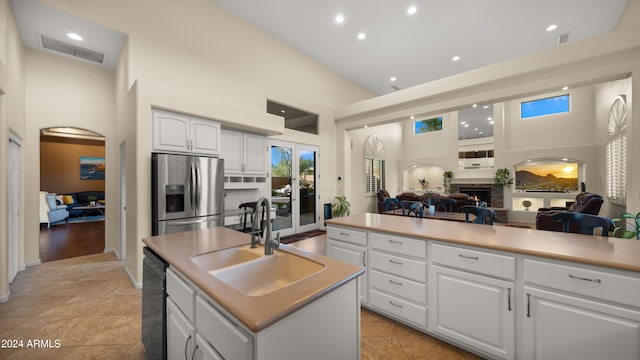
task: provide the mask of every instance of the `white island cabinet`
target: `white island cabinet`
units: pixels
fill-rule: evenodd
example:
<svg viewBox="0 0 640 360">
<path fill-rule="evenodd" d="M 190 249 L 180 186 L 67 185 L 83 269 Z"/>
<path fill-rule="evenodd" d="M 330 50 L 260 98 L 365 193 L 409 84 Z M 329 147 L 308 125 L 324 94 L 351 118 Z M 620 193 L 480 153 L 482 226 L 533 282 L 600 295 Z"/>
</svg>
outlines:
<svg viewBox="0 0 640 360">
<path fill-rule="evenodd" d="M 524 316 L 524 350 L 526 359 L 570 359 L 593 360 L 601 359 L 634 360 L 640 359 L 640 279 L 609 272 L 599 268 L 571 266 L 527 259 L 524 263 L 524 279 L 526 283 L 522 299 Z"/>
<path fill-rule="evenodd" d="M 611 359 L 640 360 L 640 243 L 636 241 L 502 226 L 492 226 L 367 213 L 327 220 L 328 255 L 345 258 L 346 251 L 335 251 L 340 247 L 356 244 L 351 238 L 368 239 L 360 242 L 354 261 L 362 253 L 367 260 L 368 284 L 363 289 L 363 306 L 445 341 L 489 359 L 563 360 L 568 359 Z"/>
<path fill-rule="evenodd" d="M 314 302 L 256 333 L 249 329 L 174 268 L 170 267 L 167 271 L 167 317 L 168 321 L 167 340 L 168 359 L 261 360 L 304 359 L 360 359 L 360 338 L 358 292 L 357 279 L 341 286 Z"/>
<path fill-rule="evenodd" d="M 349 229 L 330 227 L 327 230 L 327 256 L 350 264 L 360 266 L 367 269 L 367 236 L 366 232 Z M 366 271 L 360 278 L 360 301 L 365 305 L 368 301 L 368 275 Z"/>
<path fill-rule="evenodd" d="M 515 337 L 514 333 L 515 323 L 514 299 L 515 293 L 515 258 L 498 254 L 461 247 L 444 245 L 435 243 L 431 245 L 430 285 L 431 283 L 429 320 L 431 329 L 435 332 L 458 342 L 484 351 L 497 358 L 506 359 L 513 359 L 515 355 Z"/>
</svg>

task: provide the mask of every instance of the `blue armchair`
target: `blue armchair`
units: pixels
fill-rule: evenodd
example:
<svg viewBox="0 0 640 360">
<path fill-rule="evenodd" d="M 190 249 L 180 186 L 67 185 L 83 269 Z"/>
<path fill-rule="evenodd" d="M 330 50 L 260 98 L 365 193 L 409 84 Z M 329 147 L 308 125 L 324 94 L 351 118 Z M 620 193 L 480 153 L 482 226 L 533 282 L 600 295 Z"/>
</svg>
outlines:
<svg viewBox="0 0 640 360">
<path fill-rule="evenodd" d="M 40 222 L 46 222 L 48 228 L 53 223 L 63 221 L 69 217 L 69 213 L 66 205 L 58 205 L 56 201 L 56 193 L 47 193 L 41 192 L 41 205 L 42 209 L 41 213 L 46 211 L 46 219 L 42 215 Z"/>
</svg>

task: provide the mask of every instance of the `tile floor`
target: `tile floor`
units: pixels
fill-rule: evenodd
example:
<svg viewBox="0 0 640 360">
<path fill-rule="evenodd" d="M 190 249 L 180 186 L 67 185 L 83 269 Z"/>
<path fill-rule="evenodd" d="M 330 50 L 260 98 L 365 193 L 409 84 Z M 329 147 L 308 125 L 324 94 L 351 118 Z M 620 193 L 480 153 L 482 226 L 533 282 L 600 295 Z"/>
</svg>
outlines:
<svg viewBox="0 0 640 360">
<path fill-rule="evenodd" d="M 141 290 L 134 289 L 120 263 L 113 254 L 97 254 L 43 263 L 20 272 L 10 287 L 11 294 L 9 302 L 0 303 L 0 340 L 18 339 L 23 341 L 23 349 L 12 349 L 0 348 L 0 359 L 144 359 L 144 349 L 140 340 L 141 324 Z M 473 355 L 365 309 L 362 309 L 361 343 L 363 360 L 423 359 L 480 359 Z M 294 243 L 296 247 L 311 251 L 325 253 L 327 239 L 323 236 Z M 36 340 L 45 347 L 34 347 Z M 32 346 L 27 348 L 30 340 Z"/>
</svg>

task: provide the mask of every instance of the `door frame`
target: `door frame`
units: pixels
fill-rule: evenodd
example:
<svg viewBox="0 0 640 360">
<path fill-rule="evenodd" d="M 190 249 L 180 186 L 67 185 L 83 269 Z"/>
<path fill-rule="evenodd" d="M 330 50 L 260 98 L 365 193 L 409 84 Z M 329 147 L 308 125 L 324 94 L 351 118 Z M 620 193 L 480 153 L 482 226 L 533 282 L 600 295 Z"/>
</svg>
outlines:
<svg viewBox="0 0 640 360">
<path fill-rule="evenodd" d="M 22 213 L 21 200 L 22 192 L 20 179 L 21 175 L 22 140 L 10 130 L 9 134 L 8 151 L 9 170 L 8 177 L 8 188 L 9 192 L 8 201 L 9 215 L 7 220 L 8 224 L 7 258 L 8 282 L 11 283 L 19 271 L 24 269 L 24 265 L 21 264 L 20 247 L 21 230 L 20 223 L 20 217 Z"/>
<path fill-rule="evenodd" d="M 320 155 L 319 147 L 315 145 L 306 144 L 280 140 L 268 140 L 268 158 L 269 168 L 271 170 L 272 147 L 276 146 L 281 147 L 287 147 L 292 149 L 291 190 L 291 227 L 274 231 L 279 232 L 281 236 L 286 236 L 303 232 L 319 229 L 321 221 L 319 215 L 321 210 L 319 193 L 320 185 L 319 159 Z M 315 221 L 310 224 L 301 226 L 299 223 L 300 219 L 300 203 L 298 196 L 300 189 L 298 178 L 299 176 L 299 151 L 303 150 L 313 151 L 316 153 L 315 176 Z M 269 192 L 271 192 L 273 175 L 270 170 L 269 183 Z"/>
</svg>

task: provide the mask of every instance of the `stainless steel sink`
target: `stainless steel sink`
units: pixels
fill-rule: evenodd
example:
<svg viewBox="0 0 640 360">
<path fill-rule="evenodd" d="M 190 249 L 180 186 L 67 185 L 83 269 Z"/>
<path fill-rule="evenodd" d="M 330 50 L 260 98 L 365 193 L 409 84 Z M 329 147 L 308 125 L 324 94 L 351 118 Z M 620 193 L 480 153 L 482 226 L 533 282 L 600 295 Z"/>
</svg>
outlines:
<svg viewBox="0 0 640 360">
<path fill-rule="evenodd" d="M 324 269 L 324 265 L 297 255 L 283 251 L 277 251 L 272 255 L 262 256 L 261 258 L 237 264 L 237 265 L 216 270 L 208 271 L 213 276 L 246 295 L 253 296 L 257 296 L 264 295 L 283 288 L 312 275 Z"/>
<path fill-rule="evenodd" d="M 192 262 L 208 270 L 219 269 L 243 263 L 249 261 L 257 259 L 264 256 L 264 246 L 259 246 L 253 249 L 246 245 L 235 247 L 216 251 L 198 255 L 191 258 Z"/>
</svg>

